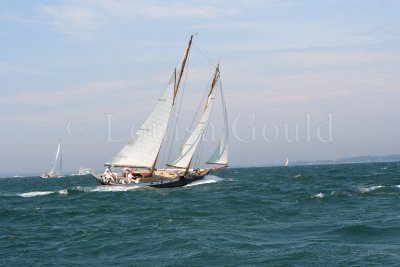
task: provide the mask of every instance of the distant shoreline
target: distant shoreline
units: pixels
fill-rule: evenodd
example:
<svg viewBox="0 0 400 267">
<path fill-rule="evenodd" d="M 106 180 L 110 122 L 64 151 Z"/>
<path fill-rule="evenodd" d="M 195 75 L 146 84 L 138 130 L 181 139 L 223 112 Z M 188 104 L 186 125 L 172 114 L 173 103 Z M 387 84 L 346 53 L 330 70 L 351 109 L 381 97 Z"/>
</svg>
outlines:
<svg viewBox="0 0 400 267">
<path fill-rule="evenodd" d="M 400 155 L 387 155 L 385 156 L 363 156 L 346 158 L 335 160 L 330 160 L 300 161 L 289 162 L 289 166 L 307 166 L 330 165 L 355 164 L 380 163 L 387 163 L 400 162 Z M 0 178 L 16 178 L 40 176 L 40 173 L 0 173 Z M 275 167 L 285 167 L 283 163 L 281 164 L 268 164 L 246 165 L 235 165 L 229 167 L 231 168 L 252 168 Z M 65 175 L 68 176 L 76 175 L 76 172 L 66 172 Z"/>
<path fill-rule="evenodd" d="M 387 155 L 383 156 L 363 156 L 346 158 L 335 160 L 322 160 L 306 161 L 304 160 L 289 162 L 289 166 L 305 166 L 328 165 L 354 164 L 378 163 L 385 163 L 400 162 L 400 155 Z M 263 167 L 285 167 L 283 162 L 282 164 L 265 164 L 249 165 L 245 165 L 231 166 L 231 168 L 240 168 Z"/>
</svg>

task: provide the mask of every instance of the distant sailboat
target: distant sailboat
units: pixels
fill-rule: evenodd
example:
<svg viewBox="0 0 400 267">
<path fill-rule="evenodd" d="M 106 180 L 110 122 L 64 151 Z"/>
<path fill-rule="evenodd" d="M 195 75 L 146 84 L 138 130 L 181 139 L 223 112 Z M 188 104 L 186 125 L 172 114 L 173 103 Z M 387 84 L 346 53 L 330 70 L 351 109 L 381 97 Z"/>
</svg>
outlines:
<svg viewBox="0 0 400 267">
<path fill-rule="evenodd" d="M 182 186 L 201 179 L 210 172 L 226 168 L 228 165 L 228 126 L 225 102 L 219 80 L 220 76 L 219 65 L 216 68 L 206 97 L 202 114 L 198 123 L 194 130 L 187 138 L 178 152 L 176 157 L 168 161 L 167 168 L 161 169 L 156 169 L 156 166 L 164 139 L 167 126 L 170 120 L 170 116 L 174 107 L 180 84 L 185 68 L 192 42 L 193 36 L 191 36 L 183 58 L 179 72 L 174 71 L 171 78 L 153 110 L 147 119 L 135 134 L 135 138 L 131 139 L 113 159 L 105 164 L 107 168 L 104 174 L 95 175 L 96 179 L 103 185 L 117 185 L 134 183 L 138 185 L 162 188 Z M 223 133 L 217 148 L 210 158 L 206 163 L 216 165 L 215 167 L 211 167 L 199 169 L 191 169 L 195 152 L 199 149 L 209 121 L 215 98 L 217 93 L 218 88 L 220 91 L 224 123 Z M 119 168 L 123 168 L 121 172 L 112 172 L 110 167 Z"/>
<path fill-rule="evenodd" d="M 289 161 L 287 157 L 285 164 L 286 167 L 289 166 Z"/>
<path fill-rule="evenodd" d="M 62 159 L 61 144 L 61 140 L 60 138 L 57 149 L 56 154 L 55 160 L 53 164 L 53 168 L 47 174 L 43 174 L 39 177 L 44 178 L 59 178 L 61 177 L 62 169 Z"/>
<path fill-rule="evenodd" d="M 92 169 L 91 168 L 87 168 L 81 167 L 79 169 L 78 175 L 85 175 L 92 174 L 94 173 Z"/>
</svg>

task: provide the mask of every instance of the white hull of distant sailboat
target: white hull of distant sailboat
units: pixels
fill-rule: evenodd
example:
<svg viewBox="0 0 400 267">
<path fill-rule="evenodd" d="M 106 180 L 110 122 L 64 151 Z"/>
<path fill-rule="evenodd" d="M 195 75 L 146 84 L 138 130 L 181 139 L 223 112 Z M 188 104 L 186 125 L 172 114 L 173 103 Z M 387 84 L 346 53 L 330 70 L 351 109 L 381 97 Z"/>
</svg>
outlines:
<svg viewBox="0 0 400 267">
<path fill-rule="evenodd" d="M 183 186 L 202 179 L 211 172 L 223 169 L 228 166 L 228 127 L 226 107 L 220 83 L 220 77 L 219 64 L 215 69 L 199 121 L 193 132 L 187 137 L 184 143 L 178 151 L 177 156 L 167 162 L 167 168 L 156 169 L 157 162 L 166 131 L 165 125 L 168 125 L 176 100 L 180 84 L 185 68 L 192 42 L 193 36 L 191 36 L 183 58 L 179 73 L 175 70 L 165 89 L 158 100 L 156 105 L 145 122 L 138 130 L 133 138 L 115 155 L 113 159 L 106 163 L 107 168 L 104 174 L 98 174 L 94 175 L 99 182 L 104 185 L 125 185 L 146 186 L 163 188 Z M 224 120 L 224 126 L 222 135 L 219 143 L 215 151 L 206 163 L 216 167 L 192 168 L 194 156 L 199 146 L 203 140 L 217 93 L 218 88 L 220 93 Z M 119 172 L 113 172 L 110 168 L 124 168 Z"/>
</svg>

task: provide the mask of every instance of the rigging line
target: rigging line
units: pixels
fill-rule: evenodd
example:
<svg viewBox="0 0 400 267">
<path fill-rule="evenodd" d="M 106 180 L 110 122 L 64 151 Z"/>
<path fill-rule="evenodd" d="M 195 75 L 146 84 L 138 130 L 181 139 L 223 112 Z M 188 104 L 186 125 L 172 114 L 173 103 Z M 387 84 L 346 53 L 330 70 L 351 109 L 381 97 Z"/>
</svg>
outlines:
<svg viewBox="0 0 400 267">
<path fill-rule="evenodd" d="M 169 123 L 167 124 L 167 128 L 166 137 L 168 138 L 165 138 L 163 144 L 164 144 L 162 152 L 160 159 L 160 163 L 161 161 L 163 166 L 165 166 L 166 165 L 168 160 L 167 156 L 169 149 L 172 144 L 173 141 L 171 137 L 172 128 L 175 123 L 177 113 L 176 112 L 177 106 L 179 106 L 180 102 L 176 101 L 172 108 L 171 113 L 171 117 Z M 178 91 L 178 94 L 174 97 L 179 98 L 181 93 L 182 92 Z M 175 69 L 175 83 L 174 87 L 176 84 L 176 77 L 177 73 L 176 72 L 176 67 Z"/>
<path fill-rule="evenodd" d="M 171 157 L 172 149 L 174 142 L 176 131 L 178 127 L 175 125 L 179 123 L 179 118 L 183 100 L 183 98 L 187 83 L 189 69 L 190 59 L 190 50 L 187 59 L 186 66 L 185 79 L 182 87 L 181 94 L 178 105 L 178 112 L 173 115 L 175 115 L 175 119 L 173 133 L 171 142 L 167 157 L 166 162 L 168 162 L 169 161 Z M 178 94 L 180 93 L 179 91 Z"/>
<path fill-rule="evenodd" d="M 205 87 L 205 90 L 203 90 L 203 94 L 198 105 L 198 106 L 196 110 L 195 117 L 194 115 L 193 119 L 190 124 L 190 128 L 192 128 L 196 125 L 198 125 L 195 122 L 199 115 L 200 110 L 203 110 L 202 107 L 206 100 L 208 95 L 209 89 L 212 83 L 212 77 L 208 82 Z"/>
<path fill-rule="evenodd" d="M 204 143 L 204 139 L 206 136 L 207 135 L 210 123 L 210 120 L 209 120 L 202 134 L 202 136 L 200 142 L 200 146 L 197 153 L 194 166 L 197 166 L 199 163 L 200 158 L 201 160 L 202 151 L 203 153 Z M 210 116 L 211 116 L 215 106 L 216 105 L 212 105 L 210 112 Z M 214 98 L 218 97 L 217 96 L 215 93 Z M 213 89 L 216 90 L 217 90 L 217 88 Z M 214 100 L 215 102 L 215 99 Z"/>
<path fill-rule="evenodd" d="M 201 109 L 202 111 L 202 107 L 206 98 L 208 94 L 208 89 L 211 84 L 212 81 L 208 81 L 210 82 L 206 85 L 206 90 L 203 90 L 203 94 L 201 99 L 199 102 L 195 115 L 189 125 L 190 125 L 188 130 L 192 129 L 193 128 L 197 125 L 196 121 L 199 117 L 199 113 Z M 191 134 L 196 129 L 193 129 L 194 130 L 190 133 L 186 133 L 184 137 L 184 139 L 180 147 L 183 147 L 185 143 Z M 182 153 L 181 155 L 175 155 L 179 158 L 181 158 L 183 157 Z M 187 153 L 186 151 L 185 155 Z M 174 160 L 176 160 L 175 157 Z"/>
<path fill-rule="evenodd" d="M 216 67 L 214 63 L 198 48 L 194 43 L 193 46 L 203 57 L 204 57 L 207 62 L 215 68 Z"/>
<path fill-rule="evenodd" d="M 174 120 L 174 116 L 176 107 L 176 105 L 173 105 L 170 112 L 171 116 L 168 122 L 167 122 L 165 134 L 163 139 L 159 153 L 158 159 L 156 163 L 156 166 L 154 166 L 157 170 L 157 165 L 163 165 L 165 161 L 166 151 L 167 148 L 169 144 L 169 137 L 171 129 L 171 124 Z M 174 87 L 176 83 L 176 67 L 174 72 L 175 78 Z"/>
</svg>

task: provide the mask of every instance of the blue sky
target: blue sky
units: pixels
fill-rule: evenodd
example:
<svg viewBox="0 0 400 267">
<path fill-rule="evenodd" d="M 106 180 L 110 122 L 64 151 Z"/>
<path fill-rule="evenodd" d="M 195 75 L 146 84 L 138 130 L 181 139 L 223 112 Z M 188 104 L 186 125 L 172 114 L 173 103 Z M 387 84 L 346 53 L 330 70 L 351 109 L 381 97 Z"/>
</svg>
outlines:
<svg viewBox="0 0 400 267">
<path fill-rule="evenodd" d="M 287 156 L 291 160 L 331 159 L 366 154 L 378 155 L 400 153 L 400 126 L 398 122 L 400 91 L 400 45 L 400 2 L 387 0 L 309 1 L 167 1 L 73 1 L 27 1 L 0 1 L 0 113 L 1 133 L 0 172 L 39 172 L 47 170 L 55 152 L 57 140 L 61 135 L 64 145 L 65 169 L 75 171 L 80 165 L 99 168 L 119 150 L 126 141 L 108 141 L 108 114 L 112 114 L 112 136 L 116 139 L 128 139 L 132 126 L 144 120 L 164 87 L 173 68 L 178 64 L 190 34 L 198 32 L 190 61 L 185 103 L 191 103 L 201 96 L 212 72 L 212 65 L 221 59 L 222 80 L 228 106 L 231 125 L 236 121 L 236 132 L 231 134 L 231 165 L 274 163 L 283 163 Z M 192 104 L 184 108 L 186 117 L 190 117 Z M 311 124 L 307 139 L 307 117 Z M 329 126 L 333 131 L 329 141 Z M 296 140 L 296 126 L 299 132 Z"/>
</svg>

